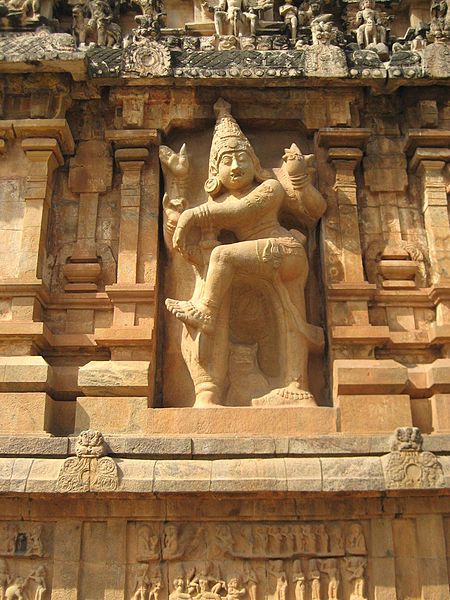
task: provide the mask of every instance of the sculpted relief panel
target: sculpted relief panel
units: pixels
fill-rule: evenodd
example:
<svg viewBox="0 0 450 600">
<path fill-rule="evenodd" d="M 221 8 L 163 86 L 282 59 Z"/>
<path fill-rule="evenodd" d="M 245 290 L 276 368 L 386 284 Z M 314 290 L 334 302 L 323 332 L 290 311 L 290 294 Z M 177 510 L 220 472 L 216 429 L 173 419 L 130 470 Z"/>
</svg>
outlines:
<svg viewBox="0 0 450 600">
<path fill-rule="evenodd" d="M 135 600 L 168 598 L 172 600 L 236 600 L 240 598 L 251 600 L 315 600 L 328 599 L 363 600 L 366 596 L 367 545 L 363 525 L 358 522 L 330 522 L 326 523 L 263 523 L 166 524 L 133 523 L 129 525 L 130 574 L 130 598 Z"/>
<path fill-rule="evenodd" d="M 314 243 L 313 227 L 326 209 L 325 200 L 311 182 L 313 155 L 304 155 L 295 143 L 285 149 L 271 170 L 264 170 L 252 145 L 232 116 L 228 102 L 220 100 L 214 105 L 217 118 L 210 150 L 207 176 L 203 193 L 199 188 L 199 173 L 190 166 L 191 152 L 184 144 L 178 154 L 166 146 L 161 147 L 160 155 L 166 186 L 164 201 L 164 239 L 170 256 L 167 309 L 182 325 L 182 331 L 166 337 L 176 339 L 168 354 L 182 354 L 195 390 L 195 406 L 234 405 L 271 406 L 289 405 L 316 406 L 316 401 L 308 384 L 308 359 L 311 352 L 321 352 L 323 345 L 323 330 L 308 321 L 304 295 Z M 196 163 L 207 161 L 202 147 Z M 198 167 L 204 172 L 205 164 Z"/>
<path fill-rule="evenodd" d="M 46 563 L 53 552 L 52 546 L 53 540 L 53 525 L 31 522 L 5 522 L 0 527 L 0 600 L 45 600 L 50 597 L 51 565 Z"/>
</svg>

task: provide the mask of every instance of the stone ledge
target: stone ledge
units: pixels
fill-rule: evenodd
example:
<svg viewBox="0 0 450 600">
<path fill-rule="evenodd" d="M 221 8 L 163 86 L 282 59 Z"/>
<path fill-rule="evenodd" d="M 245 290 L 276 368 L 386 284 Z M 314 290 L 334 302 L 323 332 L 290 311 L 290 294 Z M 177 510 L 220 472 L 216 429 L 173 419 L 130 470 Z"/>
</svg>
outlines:
<svg viewBox="0 0 450 600">
<path fill-rule="evenodd" d="M 273 458 L 259 459 L 177 460 L 113 459 L 118 471 L 118 487 L 113 489 L 97 484 L 96 493 L 109 494 L 180 494 L 185 493 L 208 494 L 302 493 L 347 493 L 362 492 L 371 494 L 404 491 L 450 493 L 450 457 L 439 458 L 444 481 L 432 487 L 425 485 L 392 487 L 387 480 L 381 457 L 342 457 L 338 458 Z M 45 458 L 0 458 L 0 493 L 17 495 L 23 493 L 55 494 L 60 492 L 58 481 L 65 459 Z M 75 485 L 69 493 L 89 493 Z"/>
<path fill-rule="evenodd" d="M 216 436 L 207 437 L 161 436 L 134 437 L 116 436 L 104 436 L 109 454 L 124 457 L 155 458 L 161 457 L 180 458 L 214 458 L 304 456 L 380 455 L 389 452 L 390 436 L 385 435 L 375 436 L 354 436 L 337 434 L 307 438 L 285 437 L 280 438 L 268 437 Z M 75 454 L 76 437 L 0 436 L 0 456 L 19 454 L 23 456 L 66 456 Z M 428 436 L 424 437 L 426 449 L 430 449 L 450 452 L 450 436 L 440 436 L 436 442 Z"/>
<path fill-rule="evenodd" d="M 230 458 L 323 457 L 379 456 L 389 452 L 391 435 L 360 435 L 333 434 L 306 438 L 290 437 L 275 438 L 269 437 L 215 436 L 208 437 L 164 436 L 133 437 L 129 436 L 104 436 L 109 455 L 118 457 L 144 459 L 171 458 L 216 459 L 222 457 Z M 59 437 L 24 435 L 0 435 L 0 456 L 42 457 L 66 457 L 75 453 L 76 437 Z M 423 435 L 423 449 L 441 455 L 450 454 L 450 434 Z"/>
</svg>

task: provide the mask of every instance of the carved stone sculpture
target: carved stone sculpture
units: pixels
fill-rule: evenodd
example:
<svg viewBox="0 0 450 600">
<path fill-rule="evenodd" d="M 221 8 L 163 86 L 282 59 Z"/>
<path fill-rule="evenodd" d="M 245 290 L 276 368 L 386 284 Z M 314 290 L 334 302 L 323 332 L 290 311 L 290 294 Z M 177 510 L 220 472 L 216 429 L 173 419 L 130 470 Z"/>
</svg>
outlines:
<svg viewBox="0 0 450 600">
<path fill-rule="evenodd" d="M 229 365 L 229 333 L 233 318 L 240 320 L 252 315 L 247 311 L 257 311 L 258 301 L 265 303 L 274 317 L 278 334 L 271 344 L 275 343 L 278 349 L 279 363 L 278 380 L 281 385 L 259 398 L 251 398 L 254 405 L 315 405 L 315 400 L 308 390 L 307 369 L 309 348 L 321 349 L 322 330 L 306 322 L 304 288 L 308 272 L 308 259 L 305 249 L 305 236 L 296 230 L 285 230 L 278 221 L 278 211 L 283 206 L 304 223 L 311 225 L 319 219 L 326 207 L 323 197 L 311 184 L 309 166 L 312 156 L 304 157 L 295 144 L 285 151 L 283 167 L 277 176 L 263 171 L 252 147 L 231 115 L 229 104 L 221 100 L 215 104 L 217 119 L 210 155 L 209 176 L 204 188 L 209 195 L 208 201 L 194 208 L 187 208 L 178 216 L 171 214 L 176 225 L 172 240 L 173 246 L 195 267 L 196 285 L 191 299 L 186 301 L 167 299 L 166 304 L 169 311 L 183 323 L 182 353 L 195 387 L 195 407 L 220 405 L 224 402 L 225 381 Z M 217 237 L 221 229 L 232 231 L 238 241 L 228 244 L 219 244 Z M 195 230 L 200 231 L 200 243 L 193 245 L 191 235 Z M 176 206 L 181 207 L 186 199 L 178 198 Z M 167 207 L 175 202 L 171 198 L 165 201 Z M 248 294 L 239 294 L 239 290 L 253 290 Z M 243 299 L 254 306 L 242 304 Z"/>
<path fill-rule="evenodd" d="M 346 549 L 347 553 L 351 554 L 360 555 L 365 555 L 367 552 L 365 540 L 363 531 L 362 526 L 358 523 L 354 523 L 349 526 L 349 531 L 346 537 Z"/>
<path fill-rule="evenodd" d="M 214 20 L 216 32 L 218 36 L 229 34 L 236 36 L 251 35 L 256 35 L 256 29 L 259 16 L 269 9 L 273 6 L 271 0 L 254 5 L 247 0 L 220 0 L 218 4 L 214 9 Z"/>
<path fill-rule="evenodd" d="M 298 9 L 294 4 L 293 0 L 286 0 L 284 4 L 279 7 L 279 11 L 280 15 L 283 19 L 287 29 L 290 34 L 291 40 L 295 43 L 297 38 L 298 20 Z"/>
<path fill-rule="evenodd" d="M 6 588 L 5 595 L 5 600 L 25 600 L 24 591 L 25 585 L 26 587 L 26 582 L 25 578 L 21 577 L 16 577 L 12 583 Z"/>
<path fill-rule="evenodd" d="M 449 0 L 432 0 L 430 10 L 430 15 L 431 19 L 429 36 L 432 41 L 439 39 L 450 39 L 450 11 Z"/>
<path fill-rule="evenodd" d="M 121 39 L 121 29 L 119 25 L 113 21 L 113 12 L 108 0 L 91 0 L 88 4 L 78 3 L 73 6 L 72 13 L 73 22 L 72 27 L 73 34 L 78 44 L 82 47 L 89 41 L 101 47 L 117 47 Z"/>
<path fill-rule="evenodd" d="M 309 577 L 311 592 L 311 600 L 321 600 L 321 575 L 318 569 L 316 560 L 312 558 L 309 562 Z"/>
<path fill-rule="evenodd" d="M 295 600 L 306 600 L 306 579 L 304 574 L 302 570 L 301 562 L 298 560 L 294 562 L 293 569 L 294 569 L 293 573 L 294 591 Z"/>
<path fill-rule="evenodd" d="M 367 600 L 364 596 L 365 583 L 364 572 L 367 565 L 367 559 L 359 557 L 347 557 L 343 559 L 345 568 L 346 579 L 352 584 L 352 590 L 350 596 L 350 600 Z"/>
<path fill-rule="evenodd" d="M 46 580 L 46 571 L 45 566 L 41 565 L 31 572 L 27 579 L 35 583 L 34 600 L 44 600 L 46 596 L 47 587 Z"/>
<path fill-rule="evenodd" d="M 338 565 L 336 559 L 328 559 L 319 561 L 320 571 L 324 573 L 328 576 L 327 595 L 327 600 L 338 600 L 339 578 Z"/>
<path fill-rule="evenodd" d="M 375 8 L 375 0 L 361 0 L 360 5 L 361 10 L 357 12 L 355 21 L 357 27 L 356 34 L 357 42 L 360 48 L 365 49 L 373 49 L 383 58 L 388 56 L 388 49 L 386 43 L 387 34 L 386 29 L 381 23 L 381 18 L 378 11 Z"/>
<path fill-rule="evenodd" d="M 133 592 L 132 600 L 147 600 L 149 591 L 150 581 L 148 575 L 148 566 L 144 564 L 142 565 L 138 565 L 137 570 L 136 581 L 135 586 Z"/>
<path fill-rule="evenodd" d="M 5 560 L 0 559 L 0 600 L 4 600 L 6 590 L 11 581 L 11 575 L 10 577 L 8 566 Z"/>
<path fill-rule="evenodd" d="M 87 430 L 80 433 L 78 437 L 75 451 L 76 455 L 65 460 L 60 472 L 57 485 L 59 491 L 70 492 L 95 491 L 112 491 L 118 488 L 118 480 L 117 467 L 112 458 L 105 456 L 105 448 L 103 436 L 99 431 Z"/>
<path fill-rule="evenodd" d="M 392 452 L 383 458 L 383 465 L 385 473 L 387 488 L 436 488 L 445 486 L 442 467 L 436 456 L 432 452 L 422 451 L 422 437 L 420 431 L 417 427 L 406 427 L 396 429 L 392 443 Z"/>
<path fill-rule="evenodd" d="M 18 18 L 23 24 L 29 22 L 39 22 L 41 15 L 40 13 L 41 9 L 41 5 L 40 0 L 7 0 L 0 3 L 1 12 L 6 12 L 7 19 L 13 19 L 17 22 Z"/>
</svg>

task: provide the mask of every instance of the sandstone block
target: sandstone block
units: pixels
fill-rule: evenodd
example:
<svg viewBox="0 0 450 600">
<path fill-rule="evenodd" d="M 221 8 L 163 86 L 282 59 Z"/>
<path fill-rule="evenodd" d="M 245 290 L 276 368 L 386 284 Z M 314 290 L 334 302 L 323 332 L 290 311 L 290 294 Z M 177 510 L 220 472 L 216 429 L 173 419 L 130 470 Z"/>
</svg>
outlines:
<svg viewBox="0 0 450 600">
<path fill-rule="evenodd" d="M 63 459 L 34 459 L 31 466 L 26 485 L 26 492 L 35 492 L 50 493 L 55 492 L 59 473 L 64 461 Z"/>
<path fill-rule="evenodd" d="M 9 490 L 11 477 L 13 471 L 14 459 L 8 458 L 0 458 L 0 492 L 8 492 Z"/>
<path fill-rule="evenodd" d="M 154 492 L 171 492 L 175 493 L 184 492 L 206 492 L 210 490 L 211 474 L 211 461 L 173 460 L 156 461 L 154 473 Z"/>
<path fill-rule="evenodd" d="M 143 460 L 129 459 L 123 462 L 123 468 L 121 469 L 120 488 L 122 491 L 138 493 L 151 493 L 153 490 L 155 461 Z"/>
<path fill-rule="evenodd" d="M 428 382 L 429 388 L 438 393 L 446 393 L 450 392 L 450 359 L 438 359 L 428 366 Z"/>
<path fill-rule="evenodd" d="M 0 393 L 0 405 L 3 417 L 0 426 L 0 434 L 38 434 L 52 431 L 52 419 L 55 401 L 46 394 L 42 392 L 36 392 L 34 393 Z"/>
<path fill-rule="evenodd" d="M 234 455 L 236 456 L 244 454 L 249 457 L 260 455 L 275 454 L 275 442 L 274 438 L 265 437 L 250 438 L 244 437 L 213 437 L 209 438 L 205 437 L 194 437 L 192 440 L 192 449 L 194 454 L 199 455 Z"/>
<path fill-rule="evenodd" d="M 404 390 L 408 381 L 408 369 L 402 365 L 391 359 L 383 360 L 374 360 L 356 359 L 350 360 L 342 359 L 334 360 L 333 371 L 333 399 L 341 395 L 360 394 L 401 394 Z"/>
<path fill-rule="evenodd" d="M 312 454 L 320 455 L 328 454 L 339 455 L 352 455 L 376 453 L 387 453 L 390 449 L 390 436 L 383 435 L 351 435 L 338 434 L 334 435 L 321 436 L 316 438 L 312 437 L 308 439 L 298 438 L 289 438 L 289 455 L 296 455 Z"/>
<path fill-rule="evenodd" d="M 434 432 L 443 432 L 450 431 L 450 394 L 436 394 L 431 397 L 432 427 Z"/>
<path fill-rule="evenodd" d="M 92 361 L 79 368 L 78 385 L 85 394 L 102 396 L 105 395 L 132 396 L 130 395 L 143 396 L 149 393 L 149 375 L 150 363 L 146 361 Z"/>
<path fill-rule="evenodd" d="M 410 399 L 408 395 L 356 395 L 352 396 L 342 395 L 337 398 L 340 411 L 340 415 L 341 431 L 359 433 L 391 432 L 401 426 L 412 426 L 412 416 L 411 412 Z"/>
<path fill-rule="evenodd" d="M 323 491 L 338 491 L 381 490 L 385 488 L 385 484 L 381 461 L 379 457 L 346 457 L 344 458 L 321 458 L 323 485 L 322 483 Z"/>
<path fill-rule="evenodd" d="M 11 476 L 10 485 L 10 491 L 17 492 L 24 492 L 26 487 L 26 483 L 30 470 L 32 463 L 32 459 L 28 458 L 21 458 L 14 460 L 13 468 Z"/>
<path fill-rule="evenodd" d="M 261 436 L 270 435 L 274 436 L 324 434 L 336 432 L 336 410 L 328 407 L 279 407 L 275 408 L 237 407 L 225 407 L 204 409 L 190 408 L 172 408 L 154 409 L 147 411 L 146 431 L 154 433 L 169 434 L 192 434 L 194 431 L 196 435 L 225 434 L 242 435 L 247 434 Z"/>
<path fill-rule="evenodd" d="M 0 392 L 30 392 L 49 391 L 53 381 L 53 372 L 51 366 L 40 356 L 0 356 Z"/>
<path fill-rule="evenodd" d="M 232 460 L 218 460 L 212 462 L 211 492 L 271 491 L 286 491 L 287 487 L 286 482 L 286 468 L 283 459 L 236 459 Z"/>
<path fill-rule="evenodd" d="M 35 455 L 66 455 L 68 447 L 68 442 L 67 438 L 42 436 L 38 437 L 30 436 L 25 437 L 20 435 L 14 436 L 15 435 L 7 436 L 2 435 L 0 438 L 0 455 L 32 456 Z"/>
<path fill-rule="evenodd" d="M 96 397 L 88 396 L 77 398 L 75 413 L 75 433 L 91 428 L 101 430 L 103 434 L 112 433 L 116 434 L 125 433 L 131 434 L 145 432 L 145 423 L 148 399 L 144 397 Z"/>
<path fill-rule="evenodd" d="M 317 458 L 285 458 L 284 461 L 286 470 L 287 490 L 296 492 L 309 491 L 322 491 L 322 476 L 320 460 Z"/>
</svg>

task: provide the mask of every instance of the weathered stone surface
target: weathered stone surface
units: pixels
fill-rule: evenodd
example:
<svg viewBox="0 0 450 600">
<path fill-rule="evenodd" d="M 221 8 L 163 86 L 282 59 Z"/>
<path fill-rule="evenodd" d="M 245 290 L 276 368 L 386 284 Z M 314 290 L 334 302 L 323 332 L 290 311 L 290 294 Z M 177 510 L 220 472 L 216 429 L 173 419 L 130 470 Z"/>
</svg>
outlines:
<svg viewBox="0 0 450 600">
<path fill-rule="evenodd" d="M 286 470 L 287 488 L 288 492 L 316 492 L 322 490 L 322 473 L 320 460 L 318 458 L 312 459 L 305 459 L 285 458 L 284 461 Z"/>
<path fill-rule="evenodd" d="M 372 490 L 379 490 L 384 489 L 384 477 L 380 458 L 374 457 L 360 457 L 356 458 L 320 458 L 322 468 L 323 486 L 324 491 Z"/>
<path fill-rule="evenodd" d="M 212 463 L 211 484 L 210 492 L 242 492 L 246 490 L 259 491 L 286 491 L 287 487 L 286 474 L 286 467 L 283 459 L 236 459 L 234 460 L 217 460 Z"/>
<path fill-rule="evenodd" d="M 23 434 L 40 434 L 51 433 L 53 408 L 55 401 L 51 399 L 48 395 L 42 392 L 28 393 L 0 393 L 0 405 L 4 413 L 4 417 L 0 426 L 0 434 L 7 434 L 17 433 L 19 431 Z"/>
<path fill-rule="evenodd" d="M 82 391 L 89 395 L 94 395 L 105 396 L 112 395 L 129 396 L 134 393 L 137 396 L 143 396 L 148 392 L 149 384 L 149 371 L 150 363 L 146 361 L 92 361 L 79 369 L 78 383 Z"/>
<path fill-rule="evenodd" d="M 183 461 L 168 461 L 156 461 L 154 472 L 154 484 L 153 489 L 155 493 L 162 492 L 178 493 L 181 492 L 206 492 L 210 491 L 212 463 L 208 461 L 193 461 L 189 460 Z"/>
<path fill-rule="evenodd" d="M 411 412 L 410 399 L 408 395 L 399 395 L 356 395 L 348 396 L 342 395 L 338 396 L 338 400 L 340 411 L 340 419 L 341 431 L 346 433 L 349 432 L 362 433 L 389 432 L 400 426 L 405 426 L 412 425 L 412 417 Z"/>
</svg>

